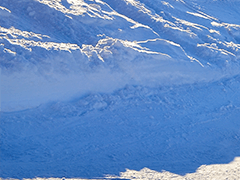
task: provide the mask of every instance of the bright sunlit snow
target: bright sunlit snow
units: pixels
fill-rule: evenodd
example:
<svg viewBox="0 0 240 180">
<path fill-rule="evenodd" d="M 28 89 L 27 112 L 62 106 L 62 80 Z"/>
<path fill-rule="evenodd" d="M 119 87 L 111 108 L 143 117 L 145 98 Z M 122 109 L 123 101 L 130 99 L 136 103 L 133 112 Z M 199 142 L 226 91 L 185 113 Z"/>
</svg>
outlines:
<svg viewBox="0 0 240 180">
<path fill-rule="evenodd" d="M 141 179 L 182 179 L 186 178 L 199 179 L 203 177 L 207 179 L 239 179 L 240 129 L 240 0 L 205 0 L 201 1 L 191 0 L 33 0 L 0 0 L 0 57 L 1 77 L 0 148 L 0 178 L 59 178 L 70 178 Z"/>
</svg>

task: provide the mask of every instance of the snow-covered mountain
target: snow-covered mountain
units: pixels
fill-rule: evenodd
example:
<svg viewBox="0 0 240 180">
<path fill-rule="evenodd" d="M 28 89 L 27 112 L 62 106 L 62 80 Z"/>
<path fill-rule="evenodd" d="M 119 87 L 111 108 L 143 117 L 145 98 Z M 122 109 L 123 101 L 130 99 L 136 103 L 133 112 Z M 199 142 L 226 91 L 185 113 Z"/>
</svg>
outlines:
<svg viewBox="0 0 240 180">
<path fill-rule="evenodd" d="M 51 100 L 68 99 L 76 95 L 83 94 L 90 91 L 107 92 L 123 87 L 127 84 L 142 84 L 147 85 L 178 84 L 217 80 L 223 77 L 239 74 L 240 23 L 238 9 L 240 1 L 204 1 L 200 3 L 195 1 L 140 1 L 126 0 L 94 1 L 46 0 L 26 1 L 1 0 L 0 16 L 1 15 L 0 25 L 2 84 L 2 111 L 18 110 L 36 106 Z"/>
<path fill-rule="evenodd" d="M 240 1 L 236 0 L 164 0 L 15 0 L 0 0 L 0 56 L 1 78 L 1 116 L 0 177 L 7 178 L 60 177 L 84 177 L 88 178 L 103 177 L 107 174 L 116 175 L 126 168 L 139 170 L 145 167 L 158 171 L 165 170 L 180 174 L 192 172 L 204 164 L 228 163 L 240 154 L 240 13 Z"/>
</svg>

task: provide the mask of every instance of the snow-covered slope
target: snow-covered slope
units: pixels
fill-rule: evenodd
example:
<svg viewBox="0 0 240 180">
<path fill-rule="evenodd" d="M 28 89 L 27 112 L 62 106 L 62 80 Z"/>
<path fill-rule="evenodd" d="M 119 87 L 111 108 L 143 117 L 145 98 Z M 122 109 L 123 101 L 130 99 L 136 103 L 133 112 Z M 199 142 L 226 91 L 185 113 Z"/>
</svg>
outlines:
<svg viewBox="0 0 240 180">
<path fill-rule="evenodd" d="M 165 170 L 183 175 L 194 171 L 203 164 L 229 163 L 240 154 L 240 13 L 240 1 L 234 0 L 199 1 L 193 0 L 46 0 L 0 0 L 0 51 L 1 85 L 0 177 L 7 178 L 60 177 L 83 177 L 90 178 L 103 177 L 107 174 L 116 175 L 125 171 L 125 168 L 139 170 L 145 167 L 158 171 Z"/>
<path fill-rule="evenodd" d="M 91 1 L 49 0 L 25 1 L 1 0 L 0 43 L 2 78 L 2 111 L 10 111 L 24 109 L 36 106 L 51 100 L 68 99 L 76 95 L 83 94 L 90 91 L 106 92 L 122 87 L 128 84 L 145 84 L 149 85 L 176 84 L 218 80 L 223 77 L 239 74 L 239 60 L 240 36 L 239 15 L 237 9 L 239 5 L 239 1 L 204 1 L 200 3 L 193 1 L 135 1 L 119 0 Z"/>
<path fill-rule="evenodd" d="M 129 86 L 110 94 L 91 94 L 70 102 L 58 102 L 45 105 L 31 110 L 1 114 L 1 168 L 3 177 L 23 178 L 44 177 L 74 177 L 91 178 L 102 177 L 107 174 L 117 175 L 125 170 L 125 168 L 139 170 L 145 167 L 158 171 L 165 170 L 175 173 L 182 174 L 193 172 L 202 165 L 207 164 L 229 163 L 235 157 L 240 155 L 240 123 L 239 119 L 240 109 L 239 93 L 240 89 L 240 76 L 230 79 L 226 79 L 219 82 L 155 88 L 148 88 L 140 86 Z"/>
</svg>

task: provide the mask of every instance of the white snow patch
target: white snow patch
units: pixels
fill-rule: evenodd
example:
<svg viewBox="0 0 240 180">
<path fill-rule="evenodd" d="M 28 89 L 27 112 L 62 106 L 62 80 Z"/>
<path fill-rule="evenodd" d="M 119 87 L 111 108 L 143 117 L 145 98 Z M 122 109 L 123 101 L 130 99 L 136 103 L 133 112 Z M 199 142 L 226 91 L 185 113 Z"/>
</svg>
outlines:
<svg viewBox="0 0 240 180">
<path fill-rule="evenodd" d="M 173 180 L 171 179 L 178 180 L 183 180 L 190 179 L 199 180 L 203 179 L 208 180 L 216 179 L 220 180 L 231 179 L 231 180 L 238 179 L 240 178 L 240 157 L 236 157 L 231 163 L 227 164 L 206 165 L 201 165 L 203 166 L 199 167 L 195 173 L 190 173 L 183 176 L 166 171 L 160 172 L 155 171 L 147 168 L 143 168 L 142 170 L 138 171 L 126 169 L 126 172 L 122 172 L 121 171 L 120 176 L 108 176 L 109 179 L 120 178 L 118 179 L 145 180 L 157 180 L 166 179 Z"/>
</svg>

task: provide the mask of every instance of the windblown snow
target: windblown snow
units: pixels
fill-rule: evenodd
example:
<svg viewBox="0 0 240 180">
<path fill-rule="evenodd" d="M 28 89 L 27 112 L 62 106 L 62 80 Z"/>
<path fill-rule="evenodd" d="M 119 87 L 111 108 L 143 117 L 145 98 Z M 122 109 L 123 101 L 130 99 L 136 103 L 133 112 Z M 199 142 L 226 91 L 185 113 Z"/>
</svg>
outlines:
<svg viewBox="0 0 240 180">
<path fill-rule="evenodd" d="M 222 177 L 232 179 L 240 178 L 239 166 L 240 144 L 240 0 L 204 0 L 200 1 L 192 0 L 34 0 L 0 0 L 0 65 L 1 69 L 0 156 L 0 177 L 4 179 L 9 178 L 61 178 L 152 179 L 217 178 Z"/>
</svg>

